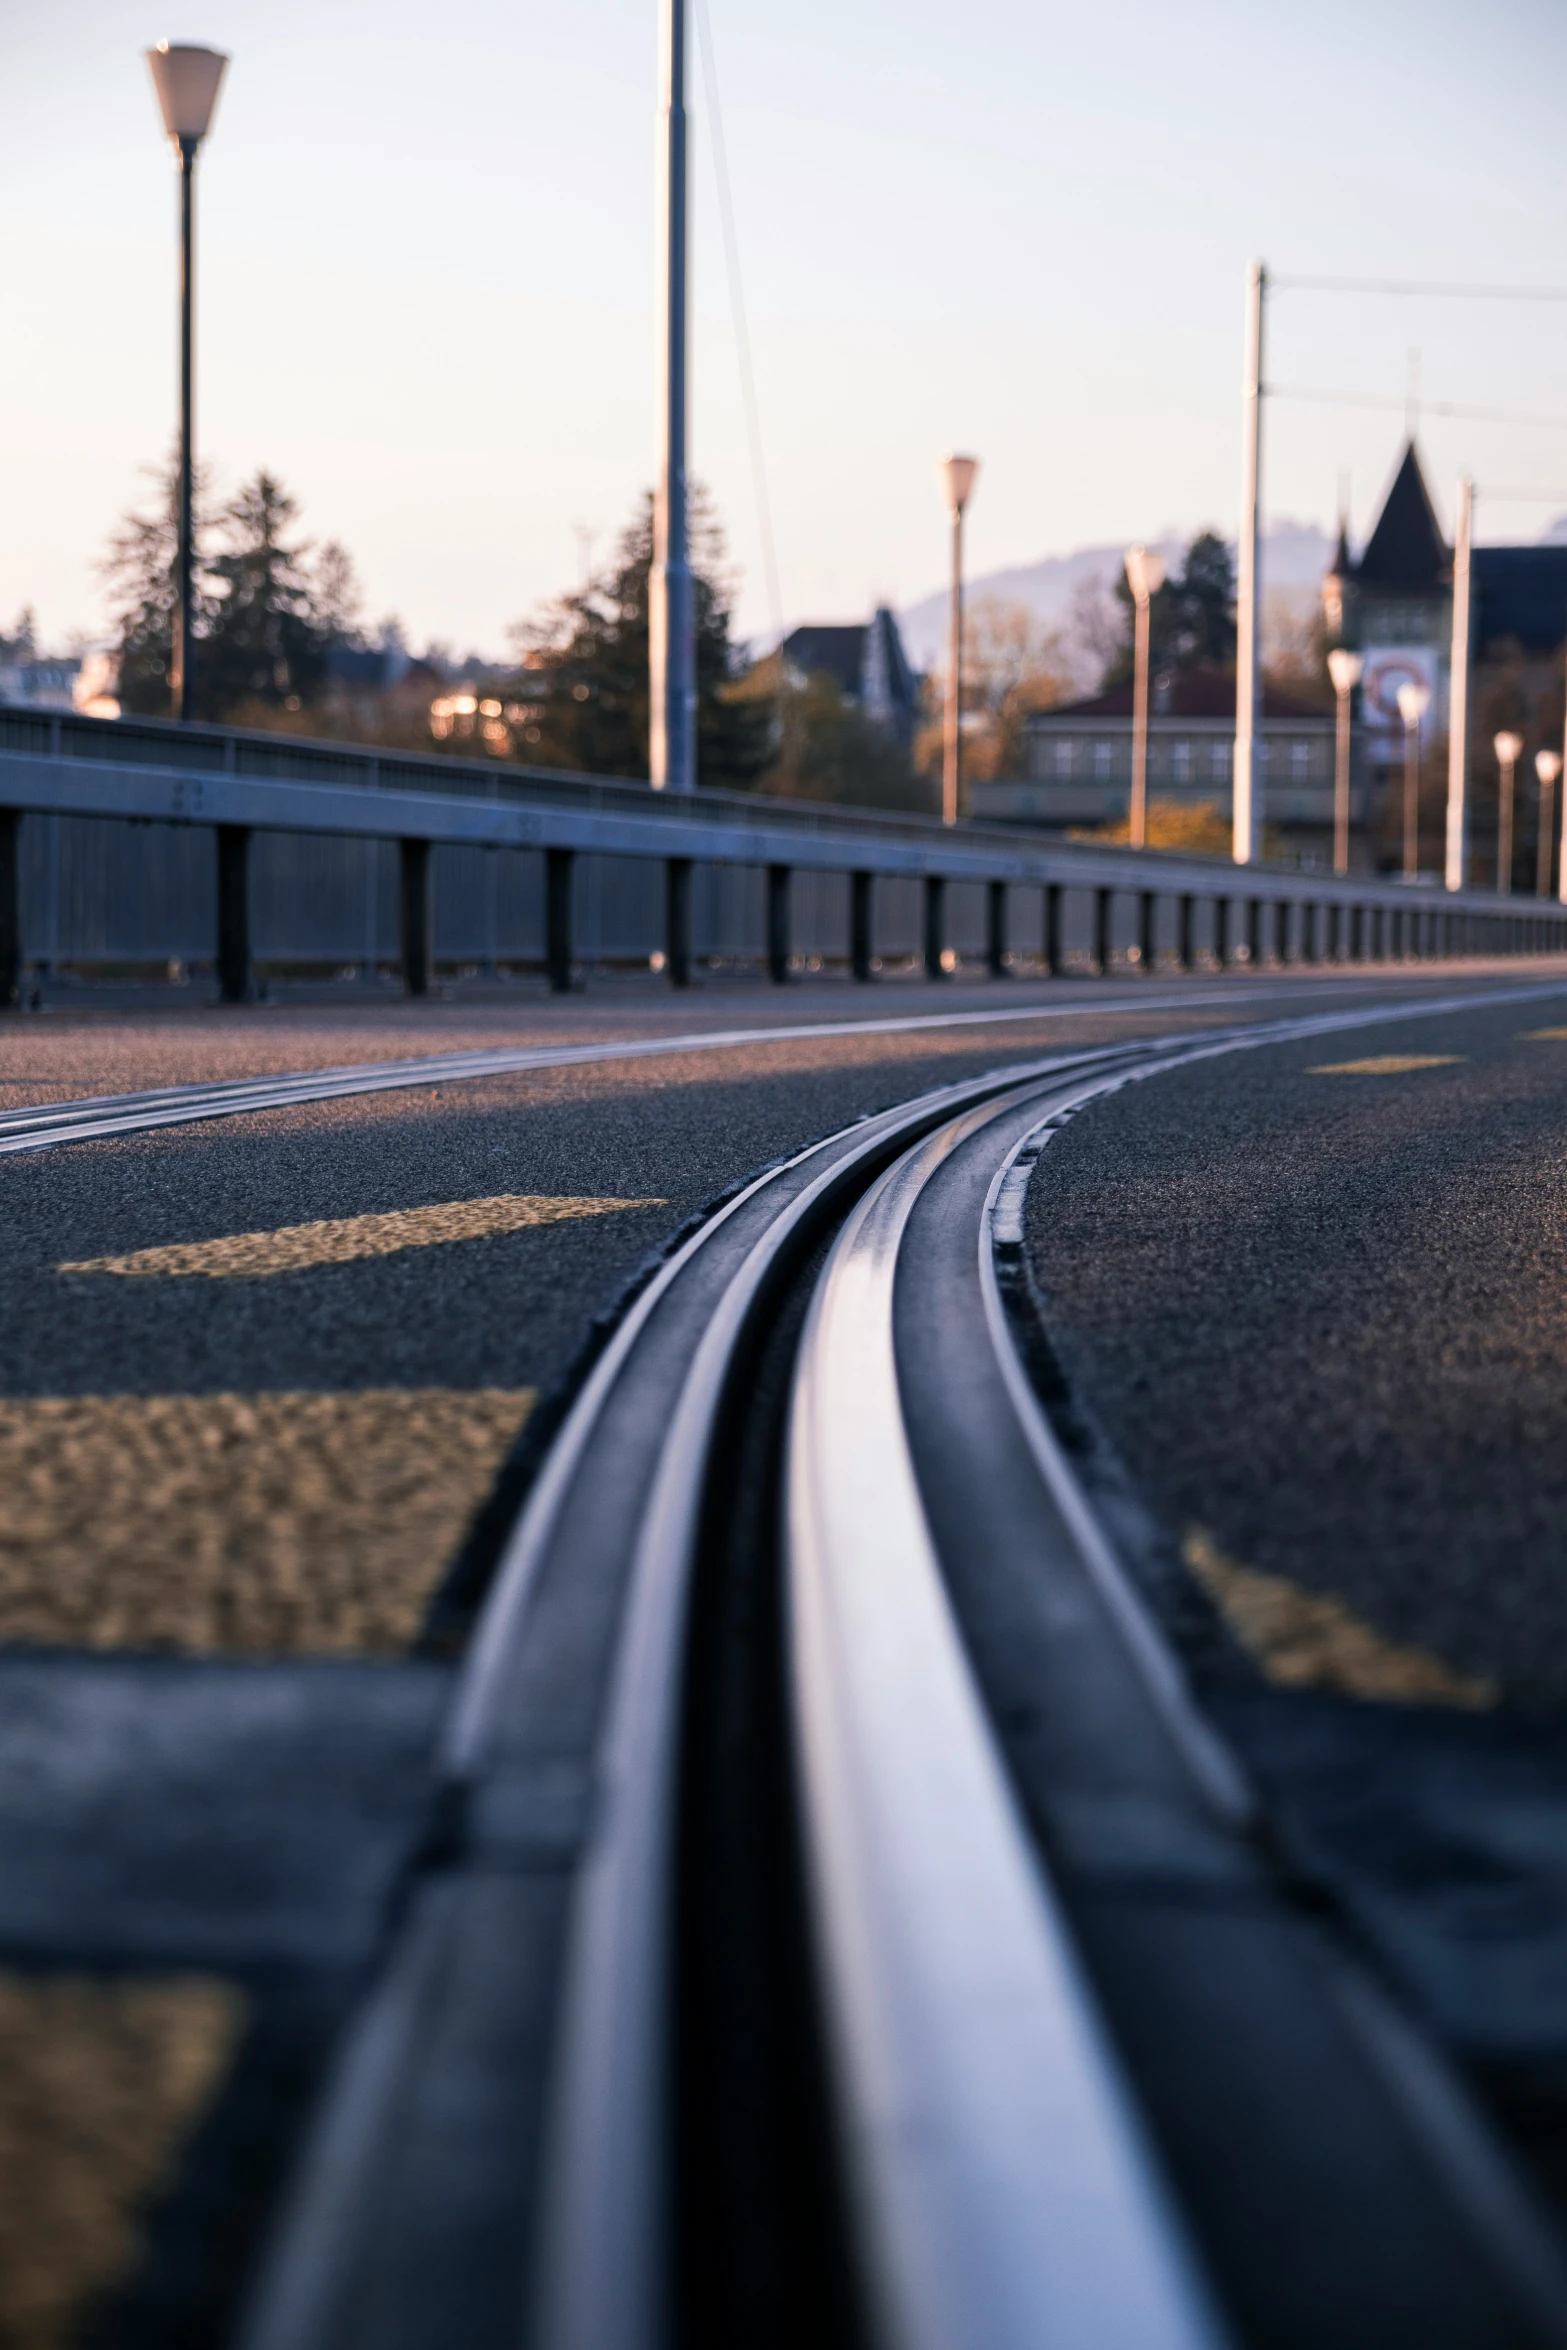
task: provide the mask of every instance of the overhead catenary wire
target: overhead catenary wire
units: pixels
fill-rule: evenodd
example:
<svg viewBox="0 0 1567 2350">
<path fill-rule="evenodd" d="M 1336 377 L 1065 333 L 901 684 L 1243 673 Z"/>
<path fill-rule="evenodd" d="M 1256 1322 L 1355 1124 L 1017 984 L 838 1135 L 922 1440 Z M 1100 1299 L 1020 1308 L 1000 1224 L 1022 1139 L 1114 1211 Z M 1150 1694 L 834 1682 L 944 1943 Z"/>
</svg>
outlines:
<svg viewBox="0 0 1567 2350">
<path fill-rule="evenodd" d="M 1422 413 L 1463 420 L 1532 426 L 1547 429 L 1567 429 L 1567 414 L 1555 415 L 1448 402 L 1421 401 Z M 1267 384 L 1263 390 L 1268 399 L 1408 412 L 1408 397 Z"/>
<path fill-rule="evenodd" d="M 771 618 L 776 635 L 782 640 L 783 614 L 770 503 L 742 277 L 715 53 L 707 0 L 696 0 L 695 6 L 704 84 L 712 122 L 712 148 L 719 199 L 721 224 L 763 562 Z"/>
</svg>

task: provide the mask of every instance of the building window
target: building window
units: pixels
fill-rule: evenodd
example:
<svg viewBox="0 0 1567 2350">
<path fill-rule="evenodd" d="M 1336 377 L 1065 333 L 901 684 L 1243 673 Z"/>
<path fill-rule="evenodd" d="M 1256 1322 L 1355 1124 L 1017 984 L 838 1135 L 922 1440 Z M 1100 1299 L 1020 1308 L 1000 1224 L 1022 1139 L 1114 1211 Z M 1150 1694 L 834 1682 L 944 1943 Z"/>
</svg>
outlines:
<svg viewBox="0 0 1567 2350">
<path fill-rule="evenodd" d="M 1097 740 L 1093 746 L 1093 772 L 1096 780 L 1108 780 L 1111 773 L 1111 756 L 1112 746 L 1108 740 Z"/>
<path fill-rule="evenodd" d="M 1309 779 L 1311 761 L 1309 745 L 1303 742 L 1296 742 L 1291 747 L 1291 779 L 1296 782 L 1304 782 Z"/>
<path fill-rule="evenodd" d="M 1192 778 L 1192 745 L 1186 740 L 1177 740 L 1172 747 L 1172 779 L 1178 783 L 1188 783 Z"/>
<path fill-rule="evenodd" d="M 1074 766 L 1074 744 L 1069 740 L 1061 740 L 1054 745 L 1054 773 L 1059 778 L 1068 778 L 1072 775 Z"/>
<path fill-rule="evenodd" d="M 1213 780 L 1219 782 L 1230 781 L 1233 745 L 1228 741 L 1217 741 L 1211 746 L 1210 771 Z"/>
</svg>

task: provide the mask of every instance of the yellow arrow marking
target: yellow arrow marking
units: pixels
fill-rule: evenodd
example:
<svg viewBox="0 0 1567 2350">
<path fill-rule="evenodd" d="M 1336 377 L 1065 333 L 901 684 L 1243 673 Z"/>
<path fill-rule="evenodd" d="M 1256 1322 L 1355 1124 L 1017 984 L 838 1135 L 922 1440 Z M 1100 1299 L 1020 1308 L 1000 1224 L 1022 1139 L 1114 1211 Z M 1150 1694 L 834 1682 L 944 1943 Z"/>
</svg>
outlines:
<svg viewBox="0 0 1567 2350">
<path fill-rule="evenodd" d="M 247 2015 L 248 2001 L 232 1984 L 200 1975 L 107 1977 L 5 1972 L 0 1980 L 0 2340 L 43 2347 L 74 2342 L 107 2293 L 132 2270 L 140 2254 L 146 2212 L 229 2069 Z"/>
<path fill-rule="evenodd" d="M 152 1247 L 128 1254 L 61 1263 L 55 1270 L 68 1274 L 222 1278 L 267 1276 L 501 1234 L 578 1219 L 668 1205 L 664 1200 L 503 1195 L 483 1200 L 460 1201 L 224 1236 L 216 1239 Z"/>
<path fill-rule="evenodd" d="M 1443 1705 L 1468 1710 L 1483 1710 L 1496 1704 L 1499 1692 L 1491 1680 L 1462 1676 L 1423 1650 L 1390 1642 L 1335 1598 L 1307 1592 L 1287 1579 L 1246 1568 L 1227 1558 L 1201 1528 L 1192 1528 L 1182 1544 L 1183 1559 L 1245 1649 L 1271 1680 L 1288 1687 L 1321 1689 L 1382 1703 Z"/>
<path fill-rule="evenodd" d="M 1322 1065 L 1312 1068 L 1310 1074 L 1389 1075 L 1460 1063 L 1466 1057 L 1453 1055 L 1407 1056 L 1389 1055 L 1366 1058 L 1339 1064 Z"/>
<path fill-rule="evenodd" d="M 199 1654 L 402 1653 L 417 1638 L 429 1598 L 530 1410 L 531 1390 L 420 1390 L 0 1399 L 0 1641 Z"/>
</svg>

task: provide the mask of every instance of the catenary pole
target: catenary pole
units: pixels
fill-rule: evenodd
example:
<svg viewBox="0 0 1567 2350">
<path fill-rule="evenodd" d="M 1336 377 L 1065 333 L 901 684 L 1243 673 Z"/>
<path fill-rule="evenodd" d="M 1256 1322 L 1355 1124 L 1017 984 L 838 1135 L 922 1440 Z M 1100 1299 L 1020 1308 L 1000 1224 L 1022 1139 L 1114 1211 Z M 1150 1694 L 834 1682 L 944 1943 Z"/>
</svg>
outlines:
<svg viewBox="0 0 1567 2350">
<path fill-rule="evenodd" d="M 661 0 L 661 80 L 658 152 L 659 192 L 659 306 L 663 340 L 661 377 L 662 447 L 654 516 L 654 547 L 649 589 L 650 689 L 650 777 L 654 789 L 688 792 L 695 788 L 696 704 L 693 583 L 689 563 L 687 499 L 688 328 L 687 321 L 687 133 L 685 103 L 686 0 Z"/>
<path fill-rule="evenodd" d="M 1473 483 L 1467 476 L 1459 481 L 1456 510 L 1453 577 L 1453 606 L 1449 698 L 1449 761 L 1444 880 L 1448 891 L 1459 891 L 1466 886 L 1468 859 L 1468 821 L 1467 798 L 1471 616 L 1471 566 Z"/>
<path fill-rule="evenodd" d="M 1259 527 L 1264 300 L 1267 276 L 1263 263 L 1255 262 L 1248 274 L 1243 385 L 1243 475 L 1240 525 L 1238 537 L 1236 726 L 1233 783 L 1233 859 L 1247 865 L 1256 859 L 1260 826 L 1260 763 L 1257 743 L 1259 700 L 1258 635 L 1260 594 Z"/>
</svg>

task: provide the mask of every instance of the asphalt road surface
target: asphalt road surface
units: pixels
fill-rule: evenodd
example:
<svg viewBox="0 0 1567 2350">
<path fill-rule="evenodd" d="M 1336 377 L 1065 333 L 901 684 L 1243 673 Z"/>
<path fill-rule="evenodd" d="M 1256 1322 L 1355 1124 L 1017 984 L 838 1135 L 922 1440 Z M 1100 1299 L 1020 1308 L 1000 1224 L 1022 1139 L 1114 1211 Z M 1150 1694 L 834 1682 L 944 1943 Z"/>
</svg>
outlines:
<svg viewBox="0 0 1567 2350">
<path fill-rule="evenodd" d="M 649 1257 L 747 1175 L 865 1114 L 959 1077 L 1100 1041 L 1537 984 L 1560 997 L 1386 1025 L 1162 1075 L 1084 1113 L 1045 1151 L 1029 1197 L 1032 1272 L 1058 1365 L 1056 1409 L 1218 1715 L 1274 1795 L 1300 1864 L 1498 2092 L 1549 2170 L 1556 2142 L 1551 2062 L 1567 2068 L 1567 1750 L 1556 1730 L 1567 1680 L 1560 1532 L 1567 1477 L 1562 1274 L 1567 1267 L 1567 971 L 1518 965 L 1189 981 L 753 989 L 349 1008 L 44 1014 L 0 1035 L 0 1110 L 167 1085 L 468 1049 L 757 1032 L 719 1049 L 563 1066 L 280 1109 L 7 1157 L 0 1242 L 0 2122 L 0 2338 L 44 2347 L 101 2320 L 113 2342 L 217 2341 L 328 2051 L 379 1947 L 411 1854 L 429 1837 L 428 1760 L 466 1628 L 574 1366 Z"/>
<path fill-rule="evenodd" d="M 1567 1031 L 1562 1008 L 1531 1002 L 1427 1019 L 1175 1069 L 1097 1106 L 1054 1138 L 1033 1176 L 1027 1216 L 1032 1277 L 1056 1361 L 1056 1416 L 1218 1720 L 1256 1774 L 1290 1865 L 1494 2098 L 1557 2197 L 1567 2186 Z"/>
</svg>

